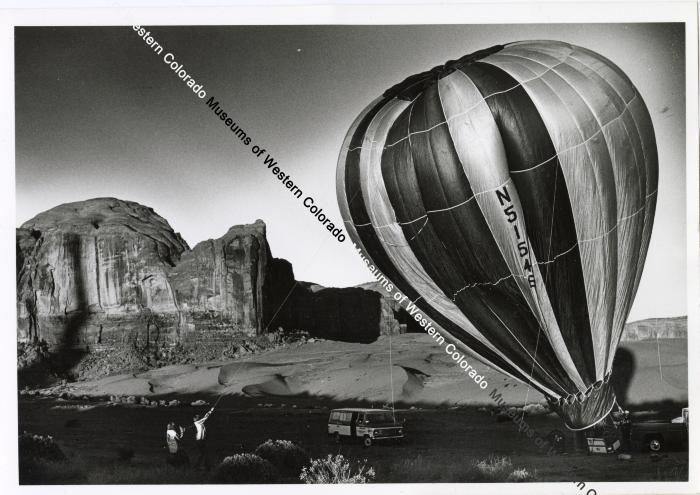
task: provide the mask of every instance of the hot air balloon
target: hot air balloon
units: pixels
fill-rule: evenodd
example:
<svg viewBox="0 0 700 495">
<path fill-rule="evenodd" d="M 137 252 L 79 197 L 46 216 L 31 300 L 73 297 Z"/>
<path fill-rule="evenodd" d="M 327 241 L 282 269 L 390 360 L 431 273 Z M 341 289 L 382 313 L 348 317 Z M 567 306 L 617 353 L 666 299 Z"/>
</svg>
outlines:
<svg viewBox="0 0 700 495">
<path fill-rule="evenodd" d="M 658 164 L 653 126 L 644 101 L 628 77 L 608 59 L 588 49 L 557 41 L 524 41 L 490 47 L 411 77 L 392 87 L 363 110 L 351 126 L 341 150 L 337 172 L 337 194 L 343 219 L 355 244 L 413 302 L 483 362 L 543 393 L 571 430 L 583 430 L 603 420 L 617 403 L 610 379 L 615 352 L 638 287 L 650 239 L 656 203 Z"/>
</svg>

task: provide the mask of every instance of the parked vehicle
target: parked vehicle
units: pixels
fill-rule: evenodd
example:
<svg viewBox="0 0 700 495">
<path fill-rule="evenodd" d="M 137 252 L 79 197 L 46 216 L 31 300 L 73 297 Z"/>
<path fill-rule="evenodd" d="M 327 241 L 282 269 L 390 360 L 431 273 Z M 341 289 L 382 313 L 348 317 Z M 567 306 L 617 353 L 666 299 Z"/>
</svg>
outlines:
<svg viewBox="0 0 700 495">
<path fill-rule="evenodd" d="M 630 435 L 632 444 L 653 452 L 658 452 L 675 448 L 687 448 L 688 444 L 688 438 L 689 416 L 688 408 L 683 408 L 681 416 L 670 421 L 652 420 L 636 422 L 632 421 Z"/>
<path fill-rule="evenodd" d="M 367 448 L 377 441 L 403 439 L 403 426 L 397 422 L 392 411 L 380 409 L 345 408 L 347 409 L 335 409 L 331 411 L 328 423 L 328 432 L 338 444 L 342 439 L 360 439 Z"/>
</svg>

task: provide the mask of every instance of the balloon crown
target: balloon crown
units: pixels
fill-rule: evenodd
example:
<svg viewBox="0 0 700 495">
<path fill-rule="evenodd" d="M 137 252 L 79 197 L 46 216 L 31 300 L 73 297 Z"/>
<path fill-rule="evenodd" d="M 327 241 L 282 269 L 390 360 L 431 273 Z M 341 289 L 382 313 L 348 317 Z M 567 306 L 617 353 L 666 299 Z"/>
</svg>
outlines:
<svg viewBox="0 0 700 495">
<path fill-rule="evenodd" d="M 491 47 L 473 52 L 455 60 L 449 60 L 445 64 L 434 67 L 427 71 L 410 76 L 401 82 L 391 87 L 383 93 L 383 97 L 388 98 L 396 97 L 400 99 L 410 101 L 414 99 L 425 89 L 435 81 L 450 74 L 461 67 L 468 65 L 486 57 L 503 49 L 506 45 L 496 45 Z"/>
</svg>

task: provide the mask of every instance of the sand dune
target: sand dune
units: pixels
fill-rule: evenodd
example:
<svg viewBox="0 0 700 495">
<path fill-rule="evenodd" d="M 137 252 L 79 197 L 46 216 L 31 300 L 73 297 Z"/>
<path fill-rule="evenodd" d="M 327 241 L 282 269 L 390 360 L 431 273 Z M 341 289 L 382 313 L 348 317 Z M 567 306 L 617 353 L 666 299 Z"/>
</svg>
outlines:
<svg viewBox="0 0 700 495">
<path fill-rule="evenodd" d="M 238 362 L 229 364 L 220 367 L 217 382 L 222 385 L 231 385 L 239 381 L 241 377 L 253 374 L 270 374 L 270 368 L 278 369 L 279 365 L 261 362 Z"/>
<path fill-rule="evenodd" d="M 294 380 L 279 374 L 268 376 L 268 379 L 260 383 L 243 386 L 241 390 L 245 395 L 253 397 L 282 396 L 288 396 L 295 395 L 299 392 L 295 391 L 297 387 L 293 384 Z"/>
<path fill-rule="evenodd" d="M 185 364 L 181 365 L 175 365 L 167 366 L 160 368 L 154 369 L 135 375 L 136 377 L 152 379 L 160 377 L 167 377 L 191 372 L 196 370 L 199 366 L 192 364 Z"/>
<path fill-rule="evenodd" d="M 369 353 L 364 356 L 360 358 L 355 360 L 351 360 L 349 363 L 349 367 L 352 368 L 364 367 L 368 365 L 372 358 L 372 354 L 369 354 Z"/>
<path fill-rule="evenodd" d="M 418 369 L 406 366 L 398 365 L 403 369 L 407 376 L 402 389 L 402 397 L 406 398 L 414 396 L 421 392 L 424 388 L 425 379 L 429 376 Z"/>
<path fill-rule="evenodd" d="M 383 337 L 370 344 L 358 344 L 328 341 L 321 341 L 251 356 L 234 361 L 196 365 L 171 366 L 134 375 L 126 374 L 75 384 L 78 393 L 90 395 L 158 395 L 175 396 L 179 394 L 240 394 L 257 397 L 270 396 L 316 395 L 339 400 L 359 399 L 379 404 L 388 403 L 392 398 L 407 404 L 493 404 L 488 392 L 496 387 L 511 404 L 543 401 L 542 395 L 526 385 L 505 376 L 474 360 L 473 364 L 490 384 L 487 391 L 480 389 L 428 335 L 408 334 L 391 337 L 391 367 L 389 340 Z M 663 341 L 643 341 L 624 343 L 622 347 L 632 365 L 627 392 L 628 404 L 666 400 L 687 401 L 687 343 L 681 339 L 667 339 Z"/>
<path fill-rule="evenodd" d="M 135 377 L 131 374 L 124 374 L 93 382 L 87 382 L 84 386 L 89 387 L 83 392 L 89 395 L 92 393 L 98 395 L 149 395 L 153 393 L 153 388 L 147 379 Z"/>
</svg>

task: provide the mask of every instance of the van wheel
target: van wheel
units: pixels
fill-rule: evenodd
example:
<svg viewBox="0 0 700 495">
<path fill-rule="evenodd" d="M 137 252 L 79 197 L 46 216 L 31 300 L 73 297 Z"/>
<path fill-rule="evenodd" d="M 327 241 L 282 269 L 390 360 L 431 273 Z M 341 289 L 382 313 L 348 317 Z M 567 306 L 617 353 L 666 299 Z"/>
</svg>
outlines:
<svg viewBox="0 0 700 495">
<path fill-rule="evenodd" d="M 341 437 L 339 433 L 337 432 L 336 431 L 333 435 L 333 439 L 334 443 L 339 444 L 341 443 Z"/>
<path fill-rule="evenodd" d="M 364 447 L 369 447 L 371 446 L 373 442 L 371 437 L 369 436 L 365 436 L 363 440 L 363 443 Z"/>
<path fill-rule="evenodd" d="M 663 449 L 662 438 L 659 436 L 655 436 L 650 438 L 647 440 L 647 445 L 650 451 L 653 452 L 659 452 Z"/>
</svg>

